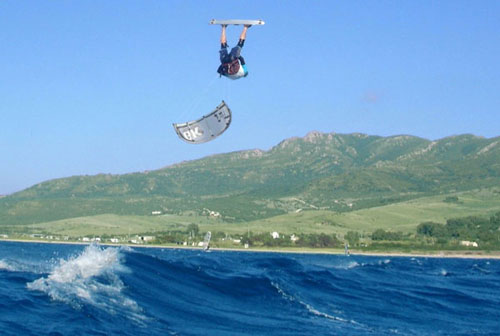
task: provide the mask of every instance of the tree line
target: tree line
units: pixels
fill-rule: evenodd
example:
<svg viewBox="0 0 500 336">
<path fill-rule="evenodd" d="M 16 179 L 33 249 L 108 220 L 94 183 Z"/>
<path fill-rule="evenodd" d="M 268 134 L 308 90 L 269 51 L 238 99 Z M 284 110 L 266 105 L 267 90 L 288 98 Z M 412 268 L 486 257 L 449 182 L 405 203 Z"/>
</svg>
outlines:
<svg viewBox="0 0 500 336">
<path fill-rule="evenodd" d="M 490 244 L 500 243 L 500 211 L 488 218 L 487 217 L 471 216 L 461 218 L 449 219 L 443 224 L 432 222 L 425 222 L 418 225 L 417 230 L 418 235 L 444 240 L 448 240 L 453 239 L 475 241 Z"/>
<path fill-rule="evenodd" d="M 418 247 L 424 248 L 434 246 L 456 248 L 464 241 L 475 242 L 482 249 L 496 249 L 500 248 L 500 212 L 489 217 L 471 216 L 449 219 L 444 224 L 430 221 L 421 223 L 417 226 L 415 234 L 407 234 L 379 229 L 376 230 L 371 234 L 372 246 L 385 247 L 405 246 L 404 242 L 408 243 L 407 246 Z"/>
</svg>

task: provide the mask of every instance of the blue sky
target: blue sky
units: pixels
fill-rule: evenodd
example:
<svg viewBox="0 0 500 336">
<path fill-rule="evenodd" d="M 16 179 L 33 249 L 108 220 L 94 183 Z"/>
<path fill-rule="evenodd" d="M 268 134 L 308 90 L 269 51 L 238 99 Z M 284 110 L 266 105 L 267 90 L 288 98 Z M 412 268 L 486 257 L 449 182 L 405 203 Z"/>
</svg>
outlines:
<svg viewBox="0 0 500 336">
<path fill-rule="evenodd" d="M 268 149 L 287 137 L 304 135 L 313 130 L 342 133 L 358 132 L 383 136 L 407 134 L 433 139 L 464 133 L 493 137 L 500 135 L 500 1 L 257 1 L 168 1 L 32 1 L 2 0 L 0 6 L 0 194 L 8 194 L 49 179 L 75 175 L 116 174 L 156 169 L 175 163 L 218 153 L 257 148 Z M 243 51 L 249 70 L 248 78 L 232 81 L 217 76 L 220 27 L 207 24 L 211 18 L 235 18 L 264 19 L 266 26 L 250 28 Z M 233 122 L 227 132 L 212 142 L 201 145 L 186 144 L 179 139 L 170 124 L 195 119 L 211 111 L 223 98 L 233 111 Z M 229 45 L 237 41 L 241 27 L 230 27 L 228 33 Z"/>
</svg>

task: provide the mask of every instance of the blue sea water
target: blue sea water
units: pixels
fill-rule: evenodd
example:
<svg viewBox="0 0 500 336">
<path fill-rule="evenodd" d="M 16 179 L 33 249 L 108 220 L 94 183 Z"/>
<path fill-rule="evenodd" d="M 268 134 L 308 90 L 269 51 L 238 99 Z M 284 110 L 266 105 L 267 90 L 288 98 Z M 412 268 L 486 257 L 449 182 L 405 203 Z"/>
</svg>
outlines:
<svg viewBox="0 0 500 336">
<path fill-rule="evenodd" d="M 152 248 L 140 248 L 0 242 L 0 335 L 500 335 L 500 260 L 432 258 L 346 256 L 336 255 L 293 254 L 187 250 Z"/>
</svg>

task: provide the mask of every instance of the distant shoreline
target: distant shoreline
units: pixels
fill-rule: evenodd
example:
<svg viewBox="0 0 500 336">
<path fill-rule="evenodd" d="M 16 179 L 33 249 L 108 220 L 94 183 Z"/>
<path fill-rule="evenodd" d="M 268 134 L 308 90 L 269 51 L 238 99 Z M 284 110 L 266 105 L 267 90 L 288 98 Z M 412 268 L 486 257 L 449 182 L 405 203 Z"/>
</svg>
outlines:
<svg viewBox="0 0 500 336">
<path fill-rule="evenodd" d="M 349 255 L 356 256 L 400 257 L 436 258 L 450 258 L 473 259 L 500 259 L 500 251 L 487 253 L 483 251 L 473 251 L 469 252 L 457 251 L 434 251 L 427 253 L 421 251 L 407 252 L 388 251 L 384 252 L 375 251 L 371 252 L 351 250 Z M 308 248 L 300 249 L 288 249 L 250 248 L 246 249 L 242 248 L 212 248 L 209 250 L 218 251 L 249 252 L 272 253 L 307 254 L 317 254 L 344 255 L 344 249 L 314 249 Z M 165 245 L 152 245 L 102 243 L 97 243 L 102 246 L 111 246 L 118 247 L 122 246 L 142 248 L 160 248 L 175 249 L 196 250 L 203 251 L 201 247 L 189 246 Z M 51 244 L 76 245 L 89 245 L 92 243 L 86 242 L 54 241 L 38 240 L 16 239 L 0 239 L 0 242 L 34 243 Z"/>
</svg>

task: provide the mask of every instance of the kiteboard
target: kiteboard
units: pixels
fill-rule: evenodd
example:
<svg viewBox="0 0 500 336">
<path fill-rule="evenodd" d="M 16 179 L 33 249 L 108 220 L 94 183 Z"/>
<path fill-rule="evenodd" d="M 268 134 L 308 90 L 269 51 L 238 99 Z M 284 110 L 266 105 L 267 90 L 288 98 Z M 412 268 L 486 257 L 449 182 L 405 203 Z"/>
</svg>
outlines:
<svg viewBox="0 0 500 336">
<path fill-rule="evenodd" d="M 220 20 L 212 19 L 209 24 L 216 25 L 263 25 L 266 23 L 262 20 L 244 20 L 238 19 Z"/>
</svg>

